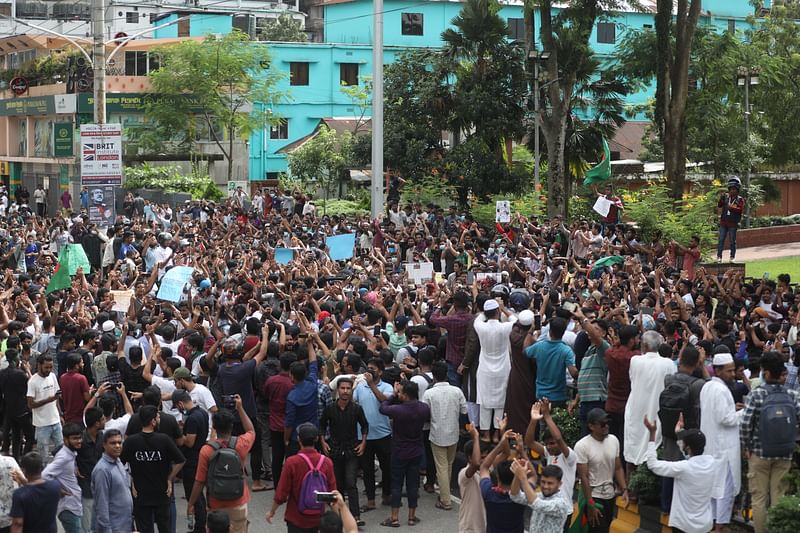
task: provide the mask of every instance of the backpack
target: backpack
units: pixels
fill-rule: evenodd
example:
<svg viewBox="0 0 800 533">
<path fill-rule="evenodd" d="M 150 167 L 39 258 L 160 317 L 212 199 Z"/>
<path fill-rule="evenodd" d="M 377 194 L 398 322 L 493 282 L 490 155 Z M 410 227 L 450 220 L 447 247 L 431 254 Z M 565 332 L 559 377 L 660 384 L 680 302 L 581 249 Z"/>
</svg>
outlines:
<svg viewBox="0 0 800 533">
<path fill-rule="evenodd" d="M 296 454 L 304 459 L 309 469 L 303 477 L 299 494 L 298 509 L 301 514 L 308 516 L 319 516 L 323 514 L 325 510 L 325 504 L 317 502 L 316 492 L 328 492 L 328 483 L 325 474 L 320 470 L 326 458 L 322 453 L 315 468 L 307 455 L 303 453 Z"/>
<path fill-rule="evenodd" d="M 797 414 L 794 399 L 781 385 L 765 385 L 768 392 L 762 403 L 759 420 L 759 433 L 762 450 L 762 458 L 778 458 L 792 455 L 796 446 L 797 424 Z"/>
<path fill-rule="evenodd" d="M 433 383 L 433 379 L 424 372 L 419 372 L 419 373 L 415 375 L 423 377 L 427 383 L 429 385 L 431 385 Z"/>
<path fill-rule="evenodd" d="M 661 423 L 661 431 L 663 436 L 673 439 L 677 439 L 675 428 L 681 414 L 684 414 L 684 419 L 688 418 L 690 410 L 692 409 L 691 394 L 690 390 L 693 383 L 697 378 L 683 374 L 678 373 L 673 375 L 673 377 L 660 394 L 658 415 Z"/>
<path fill-rule="evenodd" d="M 215 440 L 207 443 L 214 451 L 209 461 L 207 481 L 208 495 L 218 500 L 231 501 L 241 498 L 244 494 L 244 477 L 241 459 L 239 454 L 235 449 L 237 437 L 232 436 L 227 447 Z"/>
</svg>

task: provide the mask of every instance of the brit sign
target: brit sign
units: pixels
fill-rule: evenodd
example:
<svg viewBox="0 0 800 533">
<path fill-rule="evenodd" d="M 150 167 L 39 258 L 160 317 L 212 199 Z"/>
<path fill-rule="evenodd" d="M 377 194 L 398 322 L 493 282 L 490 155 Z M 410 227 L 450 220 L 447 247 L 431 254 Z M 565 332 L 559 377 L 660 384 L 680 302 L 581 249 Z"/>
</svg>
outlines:
<svg viewBox="0 0 800 533">
<path fill-rule="evenodd" d="M 121 185 L 123 169 L 122 160 L 122 130 L 120 124 L 84 124 L 80 126 L 81 140 L 80 144 L 81 170 L 81 183 L 86 186 L 93 185 Z"/>
</svg>

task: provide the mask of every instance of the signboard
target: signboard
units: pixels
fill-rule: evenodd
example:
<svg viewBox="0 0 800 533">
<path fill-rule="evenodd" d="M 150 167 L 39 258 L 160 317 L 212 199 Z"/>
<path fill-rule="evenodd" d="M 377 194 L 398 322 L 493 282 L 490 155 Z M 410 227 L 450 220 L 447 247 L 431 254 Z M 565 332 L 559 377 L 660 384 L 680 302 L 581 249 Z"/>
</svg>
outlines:
<svg viewBox="0 0 800 533">
<path fill-rule="evenodd" d="M 74 134 L 74 125 L 70 122 L 67 123 L 54 123 L 54 157 L 69 157 L 73 156 Z"/>
<path fill-rule="evenodd" d="M 28 97 L 0 100 L 0 116 L 21 116 L 41 114 L 52 114 L 56 112 L 54 96 L 50 96 L 34 97 Z"/>
<path fill-rule="evenodd" d="M 29 86 L 28 82 L 25 78 L 21 77 L 16 77 L 11 80 L 9 86 L 15 95 L 20 96 L 24 94 L 28 91 Z"/>
<path fill-rule="evenodd" d="M 243 190 L 246 190 L 248 182 L 244 181 L 227 181 L 227 191 L 228 197 L 232 197 L 235 194 L 238 187 L 242 187 Z"/>
<path fill-rule="evenodd" d="M 113 225 L 116 217 L 115 210 L 115 187 L 112 185 L 89 185 L 89 205 L 88 214 L 90 223 L 103 227 L 107 227 Z"/>
<path fill-rule="evenodd" d="M 122 163 L 122 131 L 121 124 L 83 124 L 80 129 L 81 137 L 80 148 L 81 168 L 81 185 L 121 185 L 123 168 Z"/>
<path fill-rule="evenodd" d="M 117 113 L 144 113 L 148 103 L 155 101 L 159 102 L 164 101 L 169 102 L 175 100 L 175 97 L 170 97 L 161 95 L 144 93 L 107 93 L 106 98 L 106 111 L 108 114 Z M 92 93 L 78 93 L 77 108 L 78 113 L 93 113 L 94 99 Z M 204 108 L 194 103 L 195 99 L 190 95 L 179 97 L 184 101 L 189 100 L 189 112 L 202 112 Z"/>
</svg>

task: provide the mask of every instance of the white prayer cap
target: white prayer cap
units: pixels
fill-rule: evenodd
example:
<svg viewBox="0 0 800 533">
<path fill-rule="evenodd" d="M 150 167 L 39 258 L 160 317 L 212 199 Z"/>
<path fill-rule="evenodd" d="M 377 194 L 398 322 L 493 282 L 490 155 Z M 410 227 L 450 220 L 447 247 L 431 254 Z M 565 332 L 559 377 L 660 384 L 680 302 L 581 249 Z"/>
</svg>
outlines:
<svg viewBox="0 0 800 533">
<path fill-rule="evenodd" d="M 534 313 L 530 310 L 526 309 L 519 313 L 518 318 L 518 323 L 523 326 L 530 326 L 534 321 Z"/>
<path fill-rule="evenodd" d="M 728 353 L 716 353 L 713 358 L 713 366 L 723 366 L 727 364 L 733 363 L 734 361 L 732 354 Z"/>
<path fill-rule="evenodd" d="M 499 305 L 497 301 L 493 299 L 489 299 L 484 303 L 483 310 L 486 311 L 491 311 L 499 308 Z"/>
</svg>

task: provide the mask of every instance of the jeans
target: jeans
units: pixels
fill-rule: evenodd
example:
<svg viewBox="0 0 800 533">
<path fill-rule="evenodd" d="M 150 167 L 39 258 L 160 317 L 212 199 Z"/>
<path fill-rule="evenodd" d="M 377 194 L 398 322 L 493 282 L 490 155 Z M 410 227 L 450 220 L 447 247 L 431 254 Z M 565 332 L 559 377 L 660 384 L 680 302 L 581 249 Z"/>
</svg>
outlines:
<svg viewBox="0 0 800 533">
<path fill-rule="evenodd" d="M 457 373 L 458 366 L 448 361 L 447 363 L 448 371 L 447 375 L 448 381 L 451 385 L 461 388 L 462 383 L 462 376 Z"/>
<path fill-rule="evenodd" d="M 409 509 L 416 509 L 418 502 L 419 468 L 422 457 L 421 455 L 410 459 L 393 459 L 392 463 L 391 484 L 391 508 L 398 508 L 401 506 L 402 493 L 402 488 L 405 481 Z"/>
<path fill-rule="evenodd" d="M 723 253 L 726 237 L 729 237 L 730 247 L 730 258 L 733 260 L 736 254 L 736 239 L 737 227 L 728 227 L 720 225 L 719 232 L 719 239 L 717 253 L 717 258 L 721 259 Z"/>
<path fill-rule="evenodd" d="M 260 430 L 260 441 L 258 441 L 254 447 L 260 446 L 260 450 L 262 454 L 261 461 L 263 468 L 263 472 L 262 479 L 268 479 L 271 475 L 271 465 L 272 461 L 271 456 L 271 432 L 269 428 L 269 410 L 257 413 L 256 425 Z"/>
<path fill-rule="evenodd" d="M 195 526 L 193 533 L 204 533 L 206 529 L 206 501 L 204 495 L 204 491 L 201 491 L 200 495 L 194 506 Z M 196 471 L 196 465 L 182 471 L 184 492 L 187 502 L 193 489 L 193 488 Z"/>
<path fill-rule="evenodd" d="M 294 525 L 286 521 L 287 527 L 287 533 L 318 533 L 319 529 L 315 528 L 301 528 Z"/>
<path fill-rule="evenodd" d="M 171 514 L 170 509 L 171 506 L 170 501 L 157 506 L 140 504 L 134 499 L 134 517 L 137 529 L 141 533 L 154 533 L 156 524 L 160 533 L 167 533 L 171 531 Z"/>
<path fill-rule="evenodd" d="M 762 533 L 766 532 L 767 509 L 777 503 L 788 491 L 788 483 L 785 477 L 791 467 L 791 461 L 779 459 L 764 459 L 752 454 L 749 463 L 749 470 L 748 474 L 750 491 L 752 496 L 752 507 L 755 533 Z"/>
<path fill-rule="evenodd" d="M 374 463 L 377 455 L 382 475 L 382 495 L 385 500 L 391 496 L 391 489 L 390 480 L 392 479 L 391 460 L 391 437 L 389 436 L 379 439 L 367 440 L 365 452 L 361 457 L 361 465 L 363 472 L 363 477 L 367 499 L 370 503 L 375 500 L 375 468 Z"/>
<path fill-rule="evenodd" d="M 63 510 L 58 514 L 58 518 L 61 523 L 65 533 L 83 533 L 83 529 L 81 517 L 71 511 Z"/>
<path fill-rule="evenodd" d="M 358 488 L 357 485 L 357 474 L 359 467 L 359 457 L 352 453 L 347 454 L 338 454 L 332 457 L 335 477 L 337 486 L 340 492 L 347 497 L 348 504 L 351 514 L 355 517 L 360 516 Z"/>
<path fill-rule="evenodd" d="M 51 425 L 35 428 L 35 435 L 37 446 L 37 451 L 41 454 L 44 464 L 48 464 L 52 458 L 51 451 L 57 446 L 63 443 L 61 422 Z"/>
<path fill-rule="evenodd" d="M 283 431 L 270 431 L 270 437 L 272 449 L 272 468 L 273 482 L 276 488 L 280 478 L 286 451 L 284 441 L 284 435 Z"/>
<path fill-rule="evenodd" d="M 435 461 L 437 478 L 440 489 L 440 494 L 439 499 L 446 506 L 451 504 L 450 480 L 451 480 L 452 467 L 455 457 L 457 444 L 445 447 L 441 447 L 431 443 L 434 462 Z"/>
<path fill-rule="evenodd" d="M 13 416 L 7 415 L 4 426 L 4 436 L 2 446 L 3 451 L 7 452 L 10 446 L 12 457 L 19 461 L 22 455 L 31 451 L 35 442 L 35 429 L 32 424 L 32 417 L 31 413 L 27 413 L 21 416 Z M 23 446 L 23 436 L 24 438 L 24 449 Z"/>
<path fill-rule="evenodd" d="M 82 500 L 83 510 L 82 521 L 82 525 L 84 533 L 93 533 L 94 529 L 92 526 L 93 522 L 94 506 L 94 502 L 93 498 L 89 498 L 83 497 Z"/>
</svg>

